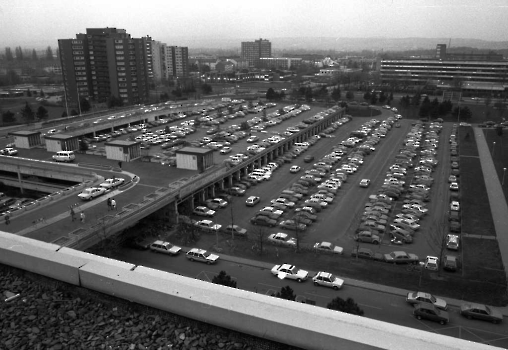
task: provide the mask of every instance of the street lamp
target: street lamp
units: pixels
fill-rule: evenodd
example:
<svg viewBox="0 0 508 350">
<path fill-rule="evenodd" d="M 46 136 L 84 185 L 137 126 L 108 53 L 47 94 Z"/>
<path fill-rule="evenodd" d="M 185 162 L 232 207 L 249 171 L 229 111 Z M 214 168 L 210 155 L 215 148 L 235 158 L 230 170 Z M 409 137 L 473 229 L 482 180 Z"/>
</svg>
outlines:
<svg viewBox="0 0 508 350">
<path fill-rule="evenodd" d="M 492 154 L 492 158 L 494 158 L 495 150 L 495 148 L 496 142 L 493 142 Z"/>
<path fill-rule="evenodd" d="M 503 173 L 502 182 L 502 186 L 504 186 L 505 176 L 507 168 L 503 168 Z"/>
</svg>

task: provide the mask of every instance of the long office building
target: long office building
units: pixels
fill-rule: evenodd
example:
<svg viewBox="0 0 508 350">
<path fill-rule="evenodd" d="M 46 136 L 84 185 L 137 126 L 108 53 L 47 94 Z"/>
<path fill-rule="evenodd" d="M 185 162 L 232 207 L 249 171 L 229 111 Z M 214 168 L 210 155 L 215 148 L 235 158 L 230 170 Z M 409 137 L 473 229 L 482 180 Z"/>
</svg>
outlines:
<svg viewBox="0 0 508 350">
<path fill-rule="evenodd" d="M 247 60 L 250 66 L 260 68 L 260 58 L 267 58 L 272 57 L 271 43 L 268 39 L 260 39 L 253 42 L 241 42 L 241 58 Z"/>
<path fill-rule="evenodd" d="M 446 45 L 437 45 L 436 59 L 395 59 L 381 60 L 380 71 L 382 83 L 401 86 L 420 86 L 431 85 L 444 89 L 451 88 L 497 94 L 508 89 L 508 61 L 502 59 L 501 55 L 492 53 L 482 54 L 452 54 L 446 53 Z"/>
<path fill-rule="evenodd" d="M 76 105 L 80 99 L 86 98 L 98 103 L 107 102 L 110 97 L 114 96 L 121 99 L 125 105 L 135 104 L 148 102 L 149 93 L 149 74 L 153 74 L 151 69 L 152 63 L 151 52 L 146 49 L 150 47 L 151 38 L 132 38 L 125 29 L 109 28 L 86 28 L 86 34 L 77 34 L 75 39 L 58 39 L 62 71 L 67 100 L 70 105 Z"/>
</svg>

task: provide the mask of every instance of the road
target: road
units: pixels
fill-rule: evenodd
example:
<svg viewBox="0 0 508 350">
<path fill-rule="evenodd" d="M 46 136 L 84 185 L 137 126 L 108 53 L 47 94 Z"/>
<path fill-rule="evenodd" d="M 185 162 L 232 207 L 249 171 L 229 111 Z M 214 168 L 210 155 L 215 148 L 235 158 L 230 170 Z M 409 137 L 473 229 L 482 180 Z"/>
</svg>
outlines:
<svg viewBox="0 0 508 350">
<path fill-rule="evenodd" d="M 315 301 L 316 306 L 323 307 L 333 299 L 338 296 L 344 299 L 352 297 L 365 312 L 365 317 L 404 326 L 487 344 L 504 348 L 508 348 L 508 323 L 496 325 L 485 322 L 466 319 L 459 315 L 457 307 L 449 307 L 450 323 L 444 326 L 424 320 L 420 321 L 412 316 L 412 309 L 402 296 L 352 286 L 346 281 L 342 289 L 337 291 L 324 287 L 316 287 L 309 280 L 300 284 L 294 281 L 281 280 L 273 276 L 267 269 L 255 266 L 247 265 L 221 260 L 215 265 L 208 265 L 189 261 L 182 255 L 174 257 L 153 253 L 149 251 L 139 251 L 126 248 L 122 248 L 113 254 L 111 258 L 149 267 L 198 279 L 209 282 L 223 269 L 237 281 L 237 287 L 249 291 L 264 294 L 270 294 L 280 291 L 281 287 L 290 286 L 297 296 L 301 296 Z M 315 272 L 310 272 L 310 276 L 314 276 Z"/>
</svg>

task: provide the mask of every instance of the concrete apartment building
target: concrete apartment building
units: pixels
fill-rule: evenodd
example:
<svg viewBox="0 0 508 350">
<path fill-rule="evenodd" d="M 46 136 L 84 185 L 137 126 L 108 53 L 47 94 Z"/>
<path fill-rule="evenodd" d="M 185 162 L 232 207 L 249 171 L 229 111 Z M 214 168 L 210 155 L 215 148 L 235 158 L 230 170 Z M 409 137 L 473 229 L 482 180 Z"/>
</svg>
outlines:
<svg viewBox="0 0 508 350">
<path fill-rule="evenodd" d="M 86 34 L 77 34 L 75 39 L 62 39 L 58 40 L 63 79 L 67 101 L 71 105 L 76 105 L 81 98 L 87 98 L 97 103 L 107 102 L 111 95 L 122 99 L 124 104 L 135 104 L 148 102 L 149 92 L 149 82 L 152 62 L 151 53 L 147 49 L 150 45 L 151 38 L 132 38 L 125 29 L 109 28 L 86 28 Z"/>
<path fill-rule="evenodd" d="M 265 57 L 272 57 L 271 43 L 268 39 L 260 39 L 253 42 L 241 42 L 241 58 L 246 60 L 249 62 L 249 66 L 259 68 L 260 66 L 260 58 Z"/>
<path fill-rule="evenodd" d="M 182 77 L 187 77 L 189 74 L 188 51 L 188 47 L 169 46 L 166 44 L 159 41 L 150 41 L 147 49 L 150 53 L 151 64 L 149 73 L 151 81 L 157 84 L 161 82 L 162 79 L 173 80 Z"/>
</svg>

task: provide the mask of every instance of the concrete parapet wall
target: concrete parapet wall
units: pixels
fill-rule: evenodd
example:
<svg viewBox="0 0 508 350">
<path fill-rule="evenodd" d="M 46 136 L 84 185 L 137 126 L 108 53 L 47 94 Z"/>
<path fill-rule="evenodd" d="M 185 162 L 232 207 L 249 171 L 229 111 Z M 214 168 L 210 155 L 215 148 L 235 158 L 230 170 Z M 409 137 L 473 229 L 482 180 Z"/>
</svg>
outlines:
<svg viewBox="0 0 508 350">
<path fill-rule="evenodd" d="M 197 320 L 237 331 L 305 349 L 333 350 L 340 349 L 389 349 L 394 350 L 425 349 L 492 349 L 487 345 L 405 327 L 300 303 L 214 284 L 191 278 L 73 250 L 0 231 L 0 263 L 42 275 L 47 277 Z"/>
</svg>

